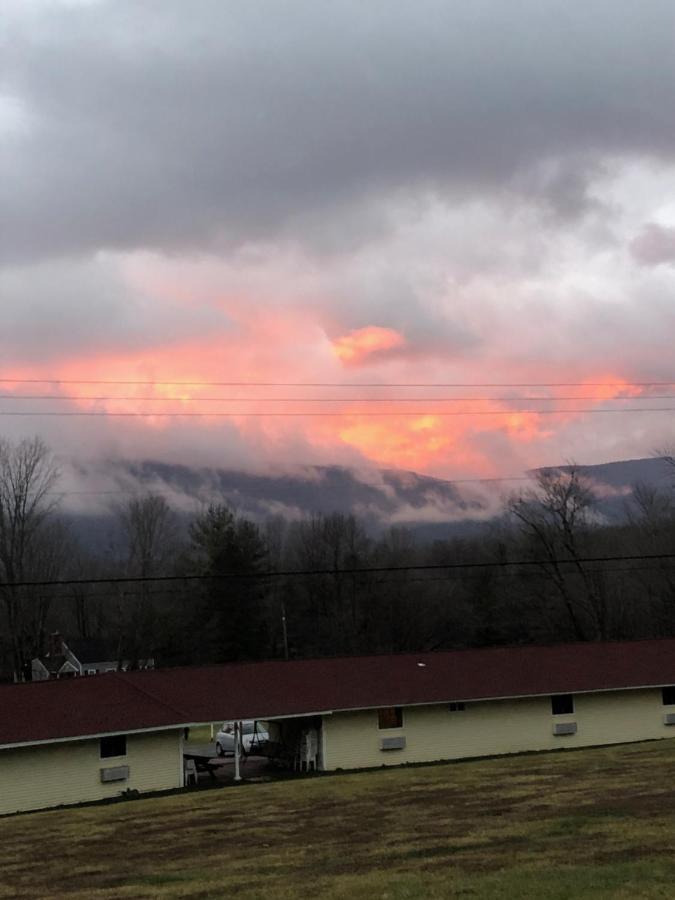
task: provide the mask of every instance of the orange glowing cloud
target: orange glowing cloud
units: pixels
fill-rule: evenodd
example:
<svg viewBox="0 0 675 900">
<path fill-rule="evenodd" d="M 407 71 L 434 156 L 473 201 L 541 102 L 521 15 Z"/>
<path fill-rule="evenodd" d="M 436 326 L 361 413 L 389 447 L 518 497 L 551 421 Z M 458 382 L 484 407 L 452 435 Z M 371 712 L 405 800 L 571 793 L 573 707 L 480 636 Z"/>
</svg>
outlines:
<svg viewBox="0 0 675 900">
<path fill-rule="evenodd" d="M 0 371 L 3 378 L 49 379 L 53 385 L 3 385 L 4 394 L 51 396 L 56 399 L 2 404 L 8 410 L 69 410 L 71 415 L 111 415 L 110 432 L 137 443 L 141 454 L 153 432 L 169 444 L 175 435 L 188 435 L 195 448 L 210 447 L 216 459 L 222 447 L 235 446 L 242 463 L 354 463 L 410 469 L 446 477 L 494 477 L 559 458 L 556 436 L 591 422 L 589 411 L 644 394 L 645 390 L 609 372 L 586 369 L 583 380 L 577 371 L 536 368 L 522 372 L 523 362 L 497 361 L 503 387 L 488 384 L 484 358 L 464 359 L 462 363 L 407 351 L 414 350 L 398 330 L 370 325 L 327 341 L 323 322 L 305 307 L 266 309 L 231 299 L 228 306 L 229 327 L 200 337 L 180 338 L 146 347 L 77 355 Z M 386 361 L 381 384 L 345 387 L 343 368 Z M 37 411 L 35 419 L 21 419 L 32 427 L 57 426 L 58 419 L 41 420 Z M 100 420 L 88 419 L 90 432 L 103 427 Z M 57 384 L 56 379 L 91 383 Z"/>
<path fill-rule="evenodd" d="M 434 460 L 444 456 L 454 455 L 456 441 L 451 431 L 438 426 L 438 420 L 431 421 L 434 417 L 378 419 L 363 417 L 346 416 L 338 422 L 336 435 L 344 443 L 357 449 L 366 457 L 381 465 L 413 469 L 424 469 Z"/>
<path fill-rule="evenodd" d="M 644 389 L 631 383 L 623 378 L 610 374 L 605 373 L 594 377 L 593 379 L 586 379 L 583 383 L 598 401 L 603 400 L 623 398 L 629 399 L 643 395 Z M 586 393 L 582 388 L 581 392 Z"/>
<path fill-rule="evenodd" d="M 351 366 L 360 365 L 372 358 L 395 349 L 402 348 L 406 343 L 404 336 L 394 329 L 375 326 L 367 326 L 350 332 L 332 341 L 332 350 L 335 355 L 344 365 Z"/>
<path fill-rule="evenodd" d="M 501 460 L 485 458 L 475 447 L 474 442 L 477 437 L 493 434 L 505 434 L 511 444 L 529 444 L 548 438 L 553 432 L 543 428 L 540 416 L 533 412 L 507 413 L 496 404 L 490 404 L 484 416 L 475 419 L 468 410 L 466 415 L 447 415 L 422 412 L 418 415 L 379 417 L 380 409 L 386 409 L 386 402 L 377 407 L 369 417 L 366 412 L 358 416 L 348 412 L 338 422 L 335 435 L 342 442 L 356 449 L 375 464 L 445 474 L 461 471 L 488 478 L 500 472 Z"/>
</svg>

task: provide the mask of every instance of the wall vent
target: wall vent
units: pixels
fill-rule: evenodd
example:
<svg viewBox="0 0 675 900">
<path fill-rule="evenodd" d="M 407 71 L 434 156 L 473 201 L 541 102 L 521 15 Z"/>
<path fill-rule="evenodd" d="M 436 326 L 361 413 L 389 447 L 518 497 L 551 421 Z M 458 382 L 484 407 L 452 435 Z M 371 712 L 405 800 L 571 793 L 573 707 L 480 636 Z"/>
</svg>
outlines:
<svg viewBox="0 0 675 900">
<path fill-rule="evenodd" d="M 100 779 L 102 783 L 127 780 L 129 776 L 129 766 L 124 765 L 115 767 L 103 768 L 100 771 Z"/>
<path fill-rule="evenodd" d="M 576 722 L 571 722 L 567 723 L 554 723 L 553 728 L 553 734 L 558 736 L 567 735 L 573 735 L 577 733 L 577 726 Z"/>
<path fill-rule="evenodd" d="M 664 716 L 664 724 L 668 726 L 675 725 L 675 713 L 666 713 Z"/>
<path fill-rule="evenodd" d="M 386 737 L 381 739 L 381 750 L 385 751 L 405 749 L 406 745 L 406 738 L 403 736 L 397 736 L 395 737 Z"/>
</svg>

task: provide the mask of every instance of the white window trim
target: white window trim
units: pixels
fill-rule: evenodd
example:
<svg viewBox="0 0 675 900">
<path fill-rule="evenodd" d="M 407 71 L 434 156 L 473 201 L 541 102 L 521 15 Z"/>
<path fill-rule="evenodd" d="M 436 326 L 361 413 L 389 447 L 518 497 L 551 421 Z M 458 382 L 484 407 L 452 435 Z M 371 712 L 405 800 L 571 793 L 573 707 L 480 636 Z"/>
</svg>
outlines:
<svg viewBox="0 0 675 900">
<path fill-rule="evenodd" d="M 99 760 L 106 760 L 126 759 L 128 756 L 128 733 L 118 733 L 118 734 L 102 736 L 99 740 Z M 112 756 L 103 756 L 101 752 L 102 748 L 101 743 L 104 737 L 125 737 L 125 753 Z"/>
<path fill-rule="evenodd" d="M 550 695 L 551 710 L 551 714 L 554 718 L 558 718 L 564 716 L 571 716 L 576 715 L 576 702 L 574 694 L 562 694 L 558 695 Z M 556 697 L 564 697 L 570 696 L 572 700 L 572 710 L 568 712 L 558 713 L 554 713 L 552 709 L 553 699 Z"/>
</svg>

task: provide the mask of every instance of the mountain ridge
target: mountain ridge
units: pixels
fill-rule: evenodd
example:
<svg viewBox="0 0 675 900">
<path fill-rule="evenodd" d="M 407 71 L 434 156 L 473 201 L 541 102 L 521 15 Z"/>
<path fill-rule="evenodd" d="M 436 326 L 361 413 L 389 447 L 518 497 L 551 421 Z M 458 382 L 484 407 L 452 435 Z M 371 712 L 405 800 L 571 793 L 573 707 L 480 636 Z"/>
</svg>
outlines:
<svg viewBox="0 0 675 900">
<path fill-rule="evenodd" d="M 373 533 L 395 525 L 409 527 L 428 539 L 474 534 L 495 521 L 503 512 L 505 498 L 514 492 L 513 479 L 465 480 L 445 480 L 407 470 L 366 468 L 358 469 L 341 466 L 302 466 L 265 474 L 215 467 L 199 467 L 148 459 L 134 461 L 117 459 L 85 466 L 79 463 L 73 477 L 78 484 L 104 486 L 115 499 L 88 509 L 71 510 L 71 515 L 110 517 L 113 503 L 139 492 L 161 493 L 173 508 L 188 515 L 211 502 L 225 502 L 240 514 L 261 522 L 276 515 L 295 520 L 318 514 L 338 513 L 357 515 Z M 675 479 L 675 470 L 664 458 L 647 458 L 574 466 L 590 484 L 596 494 L 598 514 L 609 523 L 625 521 L 635 483 L 642 482 L 658 488 L 668 488 Z M 573 467 L 569 464 L 531 469 L 523 475 L 522 489 L 541 472 L 567 472 Z"/>
</svg>

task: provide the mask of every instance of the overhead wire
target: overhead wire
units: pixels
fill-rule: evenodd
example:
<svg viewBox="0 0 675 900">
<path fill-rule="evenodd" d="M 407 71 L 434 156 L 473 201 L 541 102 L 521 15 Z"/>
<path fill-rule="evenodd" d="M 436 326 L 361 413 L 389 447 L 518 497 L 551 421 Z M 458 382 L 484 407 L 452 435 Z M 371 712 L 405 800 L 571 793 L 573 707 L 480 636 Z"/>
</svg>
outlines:
<svg viewBox="0 0 675 900">
<path fill-rule="evenodd" d="M 354 388 L 411 388 L 416 387 L 433 388 L 437 387 L 454 388 L 493 388 L 608 387 L 628 388 L 633 387 L 675 387 L 675 381 L 596 381 L 520 382 L 334 382 L 235 380 L 226 381 L 188 380 L 72 379 L 55 377 L 47 378 L 0 378 L 0 384 L 41 384 L 86 385 L 167 386 L 214 387 L 325 387 L 345 389 Z"/>
<path fill-rule="evenodd" d="M 170 587 L 165 587 L 159 590 L 143 591 L 142 587 L 134 590 L 106 591 L 97 591 L 85 597 L 72 593 L 59 593 L 40 595 L 43 599 L 56 600 L 92 600 L 109 599 L 122 601 L 142 597 L 150 599 L 157 598 L 184 596 L 184 590 Z M 395 581 L 390 578 L 382 578 L 371 581 L 368 586 L 396 585 L 404 587 L 410 584 L 435 584 L 452 582 L 481 581 L 485 578 L 483 574 L 468 574 L 455 572 L 449 574 L 407 578 L 403 581 Z M 608 575 L 638 572 L 675 572 L 675 565 L 657 565 L 653 563 L 648 565 L 613 566 L 609 568 L 587 568 L 585 574 L 599 574 Z M 534 579 L 547 577 L 544 567 L 553 563 L 542 559 L 532 563 L 539 567 L 537 570 L 519 571 L 506 571 L 490 572 L 490 577 L 496 579 Z M 355 573 L 342 570 L 330 570 L 331 577 L 346 575 L 355 578 Z M 176 581 L 189 580 L 189 576 L 183 577 L 177 576 Z M 571 564 L 576 561 L 569 559 L 566 563 Z M 275 573 L 266 573 L 261 579 Z M 212 576 L 207 576 L 205 580 L 211 580 Z M 80 586 L 88 582 L 77 582 Z M 568 574 L 576 575 L 580 573 L 573 572 Z M 496 565 L 503 567 L 503 562 Z"/>
<path fill-rule="evenodd" d="M 269 570 L 262 572 L 227 572 L 207 574 L 170 575 L 154 576 L 117 576 L 77 579 L 61 579 L 5 582 L 0 589 L 7 589 L 106 584 L 127 584 L 220 581 L 253 580 L 300 577 L 335 576 L 335 568 L 321 569 Z M 675 559 L 675 553 L 658 553 L 652 554 L 603 555 L 572 558 L 557 558 L 538 560 L 529 559 L 480 562 L 457 562 L 437 564 L 410 564 L 399 566 L 346 567 L 338 571 L 340 575 L 376 574 L 429 571 L 445 571 L 487 569 L 504 570 L 517 567 L 526 568 L 555 564 L 562 565 L 594 564 L 613 562 L 653 561 Z"/>
<path fill-rule="evenodd" d="M 75 402 L 177 402 L 186 403 L 209 402 L 236 403 L 410 403 L 418 402 L 443 403 L 476 402 L 493 402 L 498 403 L 602 401 L 607 402 L 627 402 L 675 400 L 675 394 L 612 397 L 587 395 L 539 397 L 535 396 L 463 397 L 338 397 L 219 397 L 207 396 L 183 397 L 116 395 L 69 395 L 49 394 L 31 395 L 6 393 L 0 395 L 0 401 L 44 401 Z"/>
<path fill-rule="evenodd" d="M 348 416 L 362 416 L 384 418 L 422 417 L 426 416 L 443 418 L 455 417 L 508 416 L 520 413 L 529 413 L 537 415 L 585 414 L 611 414 L 675 412 L 675 407 L 633 407 L 629 408 L 574 408 L 538 410 L 513 408 L 502 410 L 468 410 L 454 411 L 440 410 L 394 411 L 350 410 L 323 412 L 309 411 L 261 411 L 177 412 L 130 411 L 124 412 L 96 411 L 82 411 L 0 410 L 0 416 L 8 417 L 141 418 L 338 418 Z"/>
</svg>

